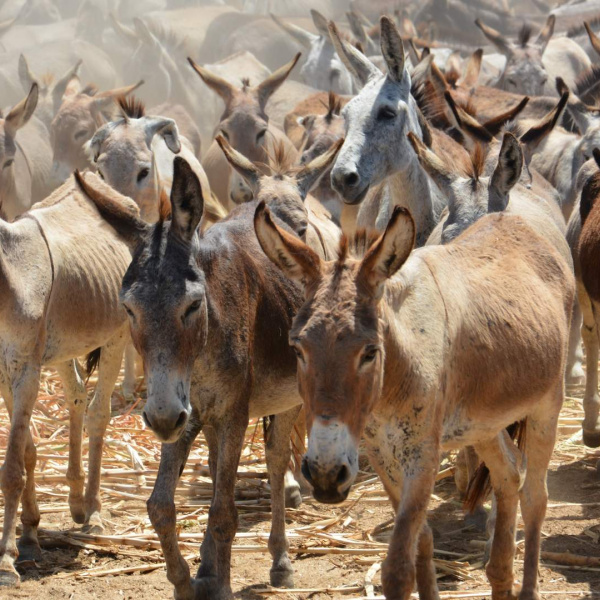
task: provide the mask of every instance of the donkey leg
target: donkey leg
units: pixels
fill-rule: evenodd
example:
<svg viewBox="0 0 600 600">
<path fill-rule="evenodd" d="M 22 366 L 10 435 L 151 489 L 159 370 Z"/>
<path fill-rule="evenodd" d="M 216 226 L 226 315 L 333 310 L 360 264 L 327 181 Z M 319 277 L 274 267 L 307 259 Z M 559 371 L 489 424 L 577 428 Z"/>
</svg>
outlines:
<svg viewBox="0 0 600 600">
<path fill-rule="evenodd" d="M 573 306 L 573 312 L 570 331 L 566 376 L 566 383 L 573 385 L 578 385 L 584 382 L 585 376 L 583 368 L 583 362 L 584 358 L 582 348 L 581 330 L 582 324 L 582 313 L 578 302 L 576 301 Z"/>
<path fill-rule="evenodd" d="M 188 457 L 192 443 L 196 438 L 200 430 L 198 418 L 193 414 L 189 421 L 186 429 L 177 442 L 170 444 L 162 444 L 159 470 L 153 491 L 147 503 L 147 509 L 150 520 L 159 538 L 166 564 L 167 578 L 175 586 L 175 600 L 194 600 L 195 594 L 190 575 L 189 567 L 179 549 L 176 528 L 176 509 L 174 499 L 177 484 Z"/>
<path fill-rule="evenodd" d="M 84 530 L 87 532 L 102 533 L 104 529 L 101 518 L 100 477 L 104 435 L 110 419 L 110 401 L 120 369 L 125 340 L 124 334 L 121 333 L 102 347 L 100 356 L 98 380 L 92 402 L 89 408 L 86 422 L 89 438 L 89 467 L 88 482 L 85 497 L 85 506 L 86 512 Z"/>
<path fill-rule="evenodd" d="M 290 588 L 294 587 L 293 576 L 293 569 L 288 554 L 289 545 L 285 530 L 285 498 L 284 481 L 290 458 L 290 435 L 300 409 L 299 406 L 287 411 L 276 415 L 268 429 L 266 443 L 266 458 L 271 490 L 272 518 L 272 523 L 269 541 L 269 548 L 273 561 L 270 573 L 270 583 L 275 587 L 285 587 Z"/>
<path fill-rule="evenodd" d="M 479 454 L 489 469 L 496 502 L 496 518 L 494 536 L 491 548 L 490 559 L 485 569 L 492 588 L 492 600 L 517 600 L 516 590 L 513 586 L 514 579 L 513 566 L 515 547 L 516 522 L 518 502 L 518 494 L 524 474 L 523 458 L 520 452 L 508 435 L 506 431 L 502 431 L 494 440 L 477 445 L 476 449 Z"/>
<path fill-rule="evenodd" d="M 307 433 L 304 407 L 302 406 L 294 424 L 291 437 L 292 445 L 292 459 L 294 466 L 293 475 L 291 471 L 286 472 L 285 490 L 286 498 L 286 508 L 297 508 L 302 502 L 302 493 L 310 494 L 311 487 L 304 477 L 301 470 L 302 462 L 302 457 L 306 451 L 306 439 Z"/>
<path fill-rule="evenodd" d="M 439 600 L 439 593 L 436 580 L 436 576 L 433 558 L 434 545 L 433 542 L 433 535 L 430 527 L 426 521 L 422 528 L 418 543 L 416 567 L 417 590 L 418 589 L 420 598 L 431 600 Z"/>
<path fill-rule="evenodd" d="M 598 366 L 599 350 L 598 327 L 590 299 L 580 283 L 578 283 L 578 295 L 583 317 L 582 336 L 586 352 L 586 384 L 583 404 L 585 414 L 583 424 L 583 441 L 586 446 L 594 448 L 600 447 L 600 398 L 598 394 Z"/>
<path fill-rule="evenodd" d="M 217 559 L 215 541 L 211 533 L 210 524 L 207 524 L 206 532 L 200 548 L 201 563 L 196 576 L 199 579 L 217 576 L 217 568 L 216 561 Z M 203 432 L 207 441 L 209 452 L 209 467 L 213 488 L 211 504 L 214 499 L 217 477 L 217 470 L 219 446 L 217 434 L 213 427 L 208 426 L 203 428 Z"/>
<path fill-rule="evenodd" d="M 136 361 L 137 353 L 132 343 L 129 341 L 125 347 L 124 356 L 124 375 L 122 387 L 123 395 L 128 402 L 134 398 L 136 381 Z"/>
<path fill-rule="evenodd" d="M 18 508 L 26 483 L 26 452 L 28 456 L 28 469 L 35 457 L 27 447 L 31 440 L 29 425 L 39 386 L 40 364 L 32 366 L 30 361 L 29 366 L 24 365 L 11 377 L 13 394 L 7 393 L 8 383 L 3 381 L 2 389 L 11 417 L 11 426 L 5 458 L 0 477 L 0 487 L 4 496 L 4 519 L 2 535 L 0 542 L 0 586 L 14 586 L 19 584 L 20 579 L 14 565 L 18 555 L 16 540 L 16 527 Z M 30 503 L 24 524 L 29 539 L 37 539 L 37 525 L 39 521 L 39 513 L 32 512 L 33 507 Z M 27 492 L 34 491 L 33 481 Z"/>
<path fill-rule="evenodd" d="M 84 418 L 87 401 L 87 393 L 79 372 L 77 362 L 73 360 L 57 366 L 57 370 L 63 383 L 65 396 L 69 412 L 69 457 L 66 477 L 69 488 L 69 504 L 71 515 L 75 523 L 81 524 L 85 523 L 84 491 L 85 476 L 82 461 L 82 443 Z"/>
<path fill-rule="evenodd" d="M 529 417 L 527 421 L 526 444 L 525 451 L 527 463 L 527 473 L 523 487 L 520 494 L 522 515 L 525 529 L 525 545 L 524 568 L 522 591 L 519 600 L 541 600 L 538 584 L 538 573 L 542 527 L 545 516 L 548 496 L 546 481 L 549 462 L 553 451 L 559 414 L 564 394 L 560 384 L 550 400 L 550 406 L 546 404 L 540 407 L 533 416 Z"/>
</svg>

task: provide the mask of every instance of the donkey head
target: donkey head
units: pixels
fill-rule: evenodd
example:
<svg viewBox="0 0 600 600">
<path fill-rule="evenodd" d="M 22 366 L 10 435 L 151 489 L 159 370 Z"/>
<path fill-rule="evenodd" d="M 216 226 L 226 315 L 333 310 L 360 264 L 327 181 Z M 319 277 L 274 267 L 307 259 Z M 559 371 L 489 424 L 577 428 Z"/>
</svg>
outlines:
<svg viewBox="0 0 600 600">
<path fill-rule="evenodd" d="M 346 139 L 332 172 L 332 184 L 348 204 L 357 204 L 363 200 L 371 186 L 377 185 L 393 172 L 406 169 L 415 159 L 406 136 L 409 131 L 421 134 L 416 104 L 411 94 L 411 79 L 405 67 L 405 56 L 401 37 L 393 21 L 387 17 L 381 17 L 381 50 L 389 71 L 385 75 L 370 61 L 356 49 L 341 40 L 334 24 L 330 23 L 330 32 L 338 53 L 348 68 L 364 87 L 342 110 L 346 125 Z"/>
<path fill-rule="evenodd" d="M 335 503 L 345 500 L 358 471 L 358 446 L 369 415 L 382 390 L 384 359 L 383 331 L 378 307 L 386 280 L 396 273 L 409 256 L 415 241 L 415 226 L 409 214 L 402 207 L 395 210 L 384 234 L 368 248 L 366 235 L 358 239 L 348 249 L 348 242 L 344 238 L 337 261 L 324 262 L 308 246 L 273 223 L 268 207 L 260 204 L 255 215 L 255 230 L 260 243 L 267 256 L 291 278 L 304 286 L 306 302 L 295 317 L 290 333 L 290 342 L 297 355 L 299 392 L 303 396 L 308 432 L 308 449 L 303 462 L 303 473 L 312 486 L 315 498 L 320 502 Z"/>
<path fill-rule="evenodd" d="M 500 87 L 511 92 L 532 95 L 543 95 L 548 76 L 542 61 L 543 54 L 554 31 L 555 15 L 550 15 L 545 26 L 533 44 L 530 39 L 532 32 L 531 28 L 528 24 L 524 25 L 519 34 L 518 44 L 513 43 L 496 30 L 483 24 L 480 20 L 476 20 L 476 24 L 486 36 L 506 58 L 506 65 L 500 81 Z"/>
<path fill-rule="evenodd" d="M 192 59 L 188 59 L 190 64 L 206 84 L 221 97 L 225 105 L 225 110 L 221 117 L 217 131 L 237 150 L 251 161 L 267 163 L 268 159 L 266 150 L 270 141 L 268 137 L 268 117 L 266 113 L 266 106 L 271 96 L 284 82 L 300 58 L 298 53 L 293 60 L 276 71 L 253 88 L 248 80 L 244 80 L 240 89 L 195 63 Z M 232 200 L 236 203 L 244 202 L 252 198 L 251 191 L 236 172 L 231 182 Z"/>
<path fill-rule="evenodd" d="M 93 136 L 96 130 L 114 116 L 116 110 L 115 99 L 120 96 L 126 95 L 132 92 L 144 82 L 142 81 L 134 85 L 98 93 L 91 87 L 81 88 L 79 77 L 73 77 L 68 84 L 61 99 L 61 103 L 50 126 L 50 135 L 53 152 L 53 173 L 57 181 L 65 181 L 75 169 L 83 170 L 89 165 L 86 149 L 86 144 Z"/>
<path fill-rule="evenodd" d="M 285 31 L 308 50 L 306 60 L 300 71 L 300 75 L 305 83 L 317 89 L 331 91 L 340 94 L 352 94 L 353 89 L 351 76 L 337 55 L 329 35 L 327 20 L 322 14 L 311 8 L 311 15 L 318 34 L 314 34 L 298 26 L 279 18 L 272 14 L 272 19 Z"/>
</svg>

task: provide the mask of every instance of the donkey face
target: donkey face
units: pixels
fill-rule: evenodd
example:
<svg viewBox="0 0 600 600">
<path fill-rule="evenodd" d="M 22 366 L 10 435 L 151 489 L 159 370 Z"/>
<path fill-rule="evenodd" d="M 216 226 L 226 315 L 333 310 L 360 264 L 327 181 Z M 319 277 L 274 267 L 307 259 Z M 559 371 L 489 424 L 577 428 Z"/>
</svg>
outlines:
<svg viewBox="0 0 600 600">
<path fill-rule="evenodd" d="M 195 360 L 206 342 L 208 317 L 204 276 L 195 259 L 198 242 L 196 230 L 203 213 L 203 199 L 199 180 L 185 160 L 176 157 L 174 163 L 174 178 L 171 196 L 172 220 L 156 224 L 135 252 L 132 262 L 123 280 L 121 299 L 129 318 L 134 345 L 143 358 L 148 387 L 148 399 L 143 414 L 144 420 L 162 442 L 175 442 L 184 429 L 191 412 L 190 399 L 191 376 Z"/>
<path fill-rule="evenodd" d="M 377 185 L 394 172 L 406 169 L 415 159 L 406 136 L 409 131 L 421 134 L 415 102 L 410 93 L 411 85 L 410 77 L 404 66 L 404 50 L 399 33 L 391 20 L 383 16 L 381 20 L 381 48 L 388 67 L 388 75 L 384 74 L 359 52 L 341 40 L 333 27 L 332 38 L 340 55 L 355 75 L 364 85 L 360 93 L 350 101 L 342 111 L 346 125 L 346 139 L 332 172 L 332 185 L 348 204 L 359 204 L 365 197 L 371 186 Z"/>
<path fill-rule="evenodd" d="M 378 306 L 386 279 L 395 273 L 408 257 L 414 243 L 415 228 L 409 215 L 401 209 L 396 209 L 386 232 L 371 248 L 362 260 L 353 257 L 367 244 L 365 237 L 351 249 L 343 244 L 337 261 L 325 263 L 307 246 L 275 225 L 265 207 L 260 204 L 255 217 L 255 227 L 258 239 L 268 257 L 291 278 L 304 285 L 306 301 L 294 320 L 289 339 L 298 357 L 298 385 L 304 401 L 308 431 L 308 449 L 303 462 L 303 473 L 312 486 L 315 498 L 320 502 L 335 503 L 345 500 L 358 471 L 358 445 L 369 415 L 381 393 L 383 379 L 384 349 Z"/>
</svg>

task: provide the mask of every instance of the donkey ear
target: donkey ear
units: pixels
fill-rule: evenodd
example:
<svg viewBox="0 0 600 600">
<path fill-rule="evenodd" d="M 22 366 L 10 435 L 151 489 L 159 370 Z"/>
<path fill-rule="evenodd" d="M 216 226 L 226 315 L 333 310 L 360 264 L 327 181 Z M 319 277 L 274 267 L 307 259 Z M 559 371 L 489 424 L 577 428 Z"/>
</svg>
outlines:
<svg viewBox="0 0 600 600">
<path fill-rule="evenodd" d="M 389 77 L 394 81 L 398 82 L 402 81 L 405 70 L 405 56 L 403 43 L 399 32 L 393 20 L 386 16 L 382 16 L 380 21 L 381 29 L 381 50 L 388 68 Z"/>
<path fill-rule="evenodd" d="M 542 54 L 543 54 L 553 34 L 556 20 L 556 16 L 552 14 L 548 16 L 546 23 L 544 27 L 537 38 L 536 43 L 541 46 L 541 50 Z"/>
<path fill-rule="evenodd" d="M 319 35 L 329 40 L 328 22 L 326 18 L 318 11 L 312 8 L 310 11 L 313 23 Z"/>
<path fill-rule="evenodd" d="M 305 199 L 309 192 L 333 163 L 339 151 L 345 140 L 341 138 L 325 153 L 319 156 L 303 167 L 296 177 L 297 185 L 302 199 Z"/>
<path fill-rule="evenodd" d="M 145 121 L 145 133 L 147 146 L 150 148 L 155 135 L 161 135 L 170 151 L 177 155 L 181 150 L 181 144 L 178 130 L 175 120 L 164 117 L 147 117 Z"/>
<path fill-rule="evenodd" d="M 270 15 L 274 22 L 294 39 L 301 44 L 304 48 L 309 49 L 311 48 L 313 43 L 318 39 L 318 36 L 294 24 L 282 19 L 271 13 Z"/>
<path fill-rule="evenodd" d="M 350 72 L 363 86 L 371 79 L 382 77 L 382 72 L 366 57 L 358 50 L 341 39 L 338 29 L 334 22 L 330 20 L 329 27 L 330 38 L 339 57 Z"/>
<path fill-rule="evenodd" d="M 428 149 L 422 141 L 413 133 L 409 131 L 408 138 L 410 143 L 417 156 L 419 162 L 423 168 L 436 184 L 441 191 L 445 192 L 456 179 L 456 174 L 451 172 L 435 153 Z"/>
<path fill-rule="evenodd" d="M 523 153 L 519 142 L 513 134 L 509 133 L 505 133 L 499 155 L 498 163 L 490 181 L 490 192 L 488 204 L 488 212 L 500 212 L 504 210 L 508 204 L 510 191 L 519 180 L 521 175 L 523 164 Z"/>
<path fill-rule="evenodd" d="M 230 103 L 235 94 L 236 90 L 234 86 L 224 79 L 214 74 L 197 64 L 188 56 L 188 61 L 191 66 L 209 88 L 210 88 L 222 98 L 226 105 Z"/>
<path fill-rule="evenodd" d="M 415 223 L 409 212 L 404 207 L 395 207 L 386 229 L 382 236 L 373 244 L 362 261 L 359 269 L 358 282 L 366 294 L 378 300 L 382 296 L 385 282 L 395 274 L 407 260 L 414 246 L 416 233 Z"/>
<path fill-rule="evenodd" d="M 476 86 L 479 78 L 482 64 L 483 50 L 478 48 L 469 58 L 464 73 L 462 84 L 466 87 L 471 88 Z"/>
<path fill-rule="evenodd" d="M 511 56 L 513 53 L 513 48 L 512 43 L 508 40 L 499 32 L 483 23 L 480 19 L 476 19 L 475 23 L 481 30 L 488 40 L 492 42 L 500 52 L 506 56 Z"/>
<path fill-rule="evenodd" d="M 223 152 L 227 160 L 230 164 L 244 179 L 248 184 L 255 195 L 258 189 L 259 180 L 261 175 L 256 166 L 239 152 L 235 150 L 223 136 L 219 134 L 215 139 Z"/>
<path fill-rule="evenodd" d="M 198 177 L 186 160 L 176 155 L 173 164 L 173 178 L 170 198 L 172 211 L 172 221 L 171 232 L 183 240 L 189 242 L 191 241 L 204 213 L 204 201 L 201 184 Z"/>
<path fill-rule="evenodd" d="M 27 97 L 11 109 L 5 120 L 5 131 L 9 136 L 14 138 L 18 130 L 28 123 L 34 112 L 38 104 L 39 92 L 38 84 L 34 82 Z"/>
<path fill-rule="evenodd" d="M 273 93 L 283 84 L 297 63 L 302 53 L 298 53 L 291 61 L 274 72 L 266 79 L 254 88 L 258 96 L 258 101 L 261 108 L 264 112 L 267 103 Z"/>
<path fill-rule="evenodd" d="M 266 255 L 275 265 L 279 267 L 288 278 L 302 284 L 305 288 L 309 286 L 319 278 L 321 273 L 321 258 L 301 240 L 278 227 L 273 221 L 269 210 L 263 201 L 257 207 L 254 218 L 254 226 L 258 241 Z"/>
<path fill-rule="evenodd" d="M 27 92 L 29 91 L 34 83 L 38 83 L 37 79 L 32 72 L 29 67 L 27 60 L 22 53 L 19 58 L 18 69 L 19 79 L 24 91 Z"/>
<path fill-rule="evenodd" d="M 52 89 L 52 93 L 53 105 L 55 113 L 58 111 L 62 103 L 63 97 L 67 94 L 67 89 L 75 77 L 79 82 L 79 72 L 83 62 L 80 58 L 77 63 L 62 76 L 54 85 Z"/>
<path fill-rule="evenodd" d="M 525 146 L 526 162 L 528 163 L 533 153 L 537 147 L 547 136 L 551 132 L 562 117 L 569 98 L 569 91 L 566 86 L 557 105 L 539 121 L 524 133 L 520 138 L 520 142 Z"/>
<path fill-rule="evenodd" d="M 593 48 L 597 54 L 600 54 L 600 39 L 594 32 L 588 22 L 584 22 L 584 25 Z"/>
</svg>

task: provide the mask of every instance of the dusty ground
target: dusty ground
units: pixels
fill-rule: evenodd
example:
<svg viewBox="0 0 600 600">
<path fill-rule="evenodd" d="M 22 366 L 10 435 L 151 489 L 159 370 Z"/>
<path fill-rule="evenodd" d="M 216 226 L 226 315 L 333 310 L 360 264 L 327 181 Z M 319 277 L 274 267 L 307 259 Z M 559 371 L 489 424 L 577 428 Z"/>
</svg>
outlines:
<svg viewBox="0 0 600 600">
<path fill-rule="evenodd" d="M 115 410 L 108 435 L 103 486 L 104 514 L 107 526 L 106 537 L 83 536 L 70 520 L 63 477 L 66 469 L 66 413 L 62 407 L 60 383 L 50 372 L 46 374 L 40 404 L 33 421 L 33 431 L 39 443 L 38 491 L 42 517 L 43 562 L 23 570 L 23 582 L 17 590 L 0 590 L 0 597 L 56 600 L 127 599 L 161 600 L 173 598 L 153 532 L 146 517 L 144 501 L 150 493 L 160 448 L 140 421 L 139 408 Z M 381 526 L 393 516 L 380 485 L 369 471 L 361 473 L 360 482 L 345 505 L 333 508 L 322 506 L 307 498 L 301 509 L 288 511 L 288 528 L 291 538 L 297 592 L 269 594 L 276 598 L 359 598 L 368 594 L 367 581 L 372 578 L 375 594 L 380 594 L 378 564 L 382 560 L 389 530 Z M 540 584 L 545 598 L 600 598 L 600 481 L 595 466 L 600 454 L 586 451 L 578 440 L 581 390 L 571 390 L 561 419 L 560 440 L 553 458 L 549 479 L 550 502 L 544 529 L 543 551 L 594 557 L 596 565 L 577 568 L 560 564 L 556 557 L 545 559 L 540 570 Z M 262 459 L 260 428 L 250 427 L 240 470 L 244 475 L 238 486 L 240 531 L 235 543 L 232 573 L 236 598 L 255 599 L 266 597 L 270 563 L 264 534 L 269 529 L 269 505 Z M 482 565 L 484 535 L 465 525 L 452 477 L 445 477 L 438 482 L 430 512 L 443 597 L 484 598 L 489 590 Z M 179 489 L 180 536 L 184 553 L 195 572 L 197 549 L 205 525 L 210 487 L 206 474 L 206 451 L 201 445 L 193 452 Z M 0 450 L 6 446 L 7 418 L 4 412 L 0 413 Z M 522 570 L 522 553 L 517 554 L 517 578 Z M 452 466 L 447 460 L 442 468 Z"/>
</svg>

